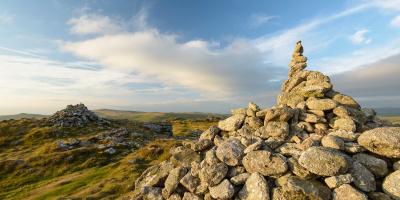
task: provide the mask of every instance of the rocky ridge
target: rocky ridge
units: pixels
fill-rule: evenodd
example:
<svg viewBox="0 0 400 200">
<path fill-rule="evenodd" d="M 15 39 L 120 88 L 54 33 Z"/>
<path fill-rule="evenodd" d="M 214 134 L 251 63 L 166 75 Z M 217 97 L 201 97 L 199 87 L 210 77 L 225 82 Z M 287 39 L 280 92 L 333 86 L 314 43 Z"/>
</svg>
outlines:
<svg viewBox="0 0 400 200">
<path fill-rule="evenodd" d="M 275 107 L 261 110 L 255 103 L 249 103 L 248 107 L 232 110 L 232 116 L 203 132 L 197 141 L 190 141 L 172 150 L 170 159 L 147 169 L 136 181 L 133 199 L 158 199 L 181 200 L 213 199 L 280 200 L 288 199 L 330 200 L 396 199 L 400 200 L 400 173 L 399 169 L 400 151 L 400 127 L 387 127 L 377 118 L 374 109 L 361 109 L 360 105 L 351 97 L 334 90 L 329 77 L 319 72 L 306 70 L 307 58 L 303 56 L 303 48 L 300 40 L 296 45 L 292 58 L 288 78 L 283 84 Z"/>
</svg>

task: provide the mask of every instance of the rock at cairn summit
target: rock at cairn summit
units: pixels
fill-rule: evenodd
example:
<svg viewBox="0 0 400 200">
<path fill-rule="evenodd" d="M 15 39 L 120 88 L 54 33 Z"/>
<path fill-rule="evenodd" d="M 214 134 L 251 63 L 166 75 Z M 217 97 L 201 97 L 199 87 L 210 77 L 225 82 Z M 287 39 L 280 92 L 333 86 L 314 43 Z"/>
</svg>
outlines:
<svg viewBox="0 0 400 200">
<path fill-rule="evenodd" d="M 91 122 L 95 122 L 101 124 L 107 123 L 108 122 L 103 119 L 99 118 L 95 113 L 89 110 L 88 109 L 84 104 L 79 104 L 75 105 L 68 105 L 65 109 L 58 111 L 57 112 L 47 119 L 49 123 L 55 126 L 62 127 L 82 127 Z"/>
<path fill-rule="evenodd" d="M 283 84 L 275 106 L 271 108 L 262 109 L 252 102 L 246 107 L 231 110 L 232 116 L 220 121 L 217 126 L 212 126 L 201 134 L 199 139 L 172 149 L 170 159 L 147 169 L 136 181 L 132 199 L 144 200 L 151 199 L 185 200 L 200 199 L 208 200 L 219 199 L 252 200 L 362 200 L 366 199 L 379 200 L 400 199 L 400 127 L 383 127 L 374 110 L 364 109 L 350 96 L 335 91 L 329 77 L 320 72 L 306 70 L 307 59 L 303 54 L 304 48 L 299 40 L 292 56 L 288 78 Z"/>
</svg>

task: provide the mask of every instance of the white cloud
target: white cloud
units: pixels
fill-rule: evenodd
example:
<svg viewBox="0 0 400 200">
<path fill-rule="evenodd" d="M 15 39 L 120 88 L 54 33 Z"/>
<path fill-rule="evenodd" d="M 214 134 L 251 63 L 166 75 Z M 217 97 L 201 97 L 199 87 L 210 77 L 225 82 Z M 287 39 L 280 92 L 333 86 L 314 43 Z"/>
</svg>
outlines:
<svg viewBox="0 0 400 200">
<path fill-rule="evenodd" d="M 367 38 L 366 35 L 369 31 L 368 29 L 362 29 L 357 31 L 349 37 L 350 41 L 355 44 L 369 44 L 372 40 L 371 38 Z"/>
<path fill-rule="evenodd" d="M 73 18 L 68 21 L 67 24 L 71 26 L 71 33 L 82 35 L 93 34 L 109 34 L 116 33 L 120 32 L 124 30 L 124 25 L 119 21 L 115 19 L 110 18 L 110 17 L 97 14 L 84 14 L 77 18 Z"/>
<path fill-rule="evenodd" d="M 274 15 L 258 14 L 254 14 L 250 16 L 250 23 L 251 27 L 256 28 L 257 28 L 267 23 L 276 18 L 278 18 L 278 16 Z"/>
<path fill-rule="evenodd" d="M 390 25 L 394 27 L 400 27 L 400 15 L 399 15 L 395 17 L 391 20 Z"/>
<path fill-rule="evenodd" d="M 0 13 L 0 24 L 8 24 L 13 22 L 15 18 L 15 15 L 11 15 L 7 13 Z"/>
</svg>

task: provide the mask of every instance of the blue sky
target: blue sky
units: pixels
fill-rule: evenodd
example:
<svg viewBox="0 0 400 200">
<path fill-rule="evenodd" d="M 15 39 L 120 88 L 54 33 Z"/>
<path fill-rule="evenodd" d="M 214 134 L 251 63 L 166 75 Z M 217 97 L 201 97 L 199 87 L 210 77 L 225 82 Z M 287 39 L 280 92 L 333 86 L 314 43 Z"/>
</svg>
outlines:
<svg viewBox="0 0 400 200">
<path fill-rule="evenodd" d="M 302 40 L 310 69 L 321 71 L 331 76 L 335 89 L 354 96 L 365 107 L 400 107 L 400 65 L 400 0 L 356 0 L 326 1 L 308 0 L 301 3 L 294 1 L 237 0 L 231 1 L 197 1 L 177 0 L 173 1 L 95 0 L 77 1 L 45 0 L 32 3 L 20 0 L 5 0 L 0 3 L 0 114 L 10 114 L 22 112 L 49 114 L 69 104 L 86 103 L 90 109 L 105 108 L 150 111 L 185 111 L 228 112 L 231 108 L 245 106 L 248 101 L 254 101 L 262 106 L 273 106 L 281 83 L 286 77 L 288 65 L 294 44 L 298 40 Z"/>
</svg>

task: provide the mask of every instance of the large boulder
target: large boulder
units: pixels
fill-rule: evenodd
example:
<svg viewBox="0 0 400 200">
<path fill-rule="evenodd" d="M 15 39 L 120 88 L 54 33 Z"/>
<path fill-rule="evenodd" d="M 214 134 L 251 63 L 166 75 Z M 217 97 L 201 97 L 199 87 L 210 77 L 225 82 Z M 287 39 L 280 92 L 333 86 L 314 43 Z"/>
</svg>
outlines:
<svg viewBox="0 0 400 200">
<path fill-rule="evenodd" d="M 206 183 L 211 186 L 213 186 L 220 183 L 224 178 L 226 175 L 228 171 L 228 168 L 226 164 L 224 163 L 215 163 L 217 164 L 208 165 L 202 168 L 199 172 L 199 177 L 202 183 Z"/>
<path fill-rule="evenodd" d="M 391 158 L 400 158 L 400 127 L 382 127 L 376 128 L 362 133 L 358 139 L 358 143 L 370 151 L 379 155 Z"/>
<path fill-rule="evenodd" d="M 324 147 L 311 147 L 304 151 L 301 155 L 299 159 L 299 164 L 311 172 L 321 176 L 333 176 L 346 173 L 349 167 L 349 161 L 347 157 L 343 154 L 333 149 Z"/>
</svg>

